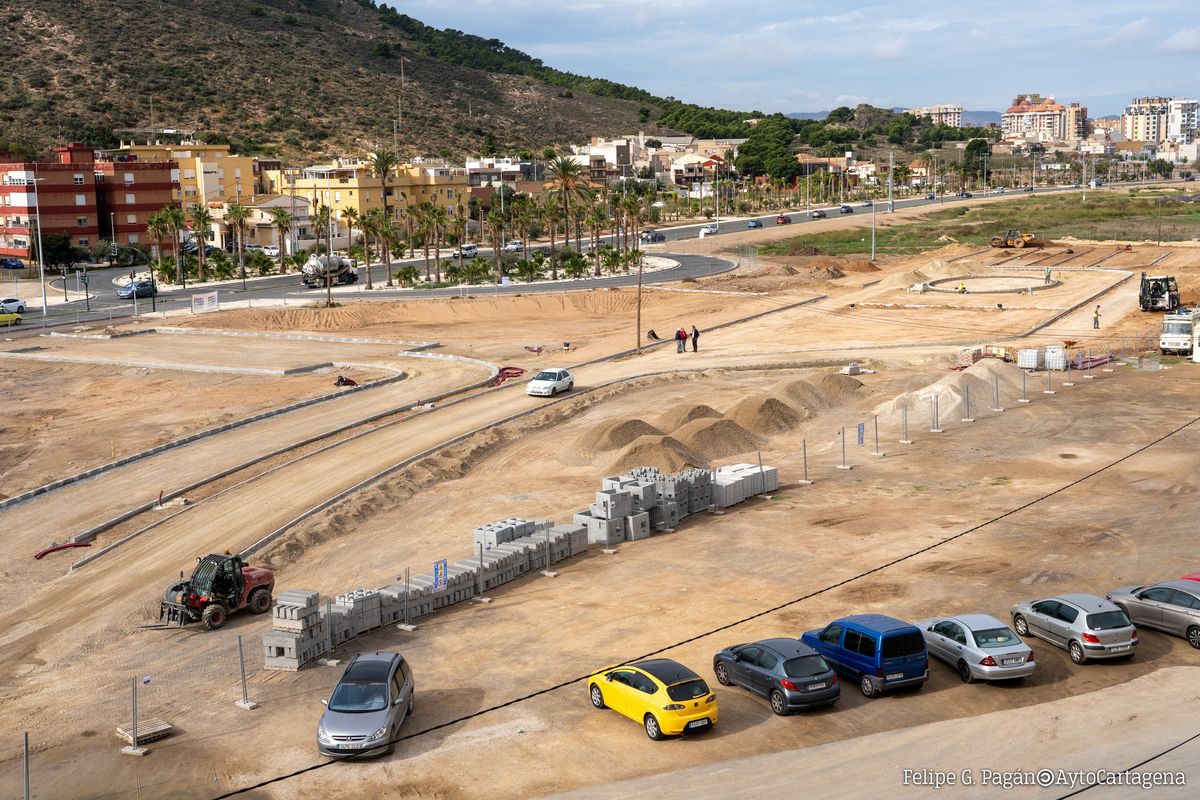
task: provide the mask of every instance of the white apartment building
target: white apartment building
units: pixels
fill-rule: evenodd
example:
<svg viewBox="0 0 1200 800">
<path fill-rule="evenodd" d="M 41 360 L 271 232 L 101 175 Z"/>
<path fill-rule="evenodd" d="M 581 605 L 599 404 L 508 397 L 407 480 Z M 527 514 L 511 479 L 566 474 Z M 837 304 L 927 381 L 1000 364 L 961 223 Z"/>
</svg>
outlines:
<svg viewBox="0 0 1200 800">
<path fill-rule="evenodd" d="M 957 128 L 961 128 L 963 106 L 955 104 L 936 104 L 938 105 L 918 106 L 911 109 L 907 112 L 917 117 L 930 116 L 935 124 L 939 124 Z"/>
<path fill-rule="evenodd" d="M 1164 141 L 1167 133 L 1167 120 L 1171 99 L 1163 97 L 1143 97 L 1134 99 L 1127 105 L 1121 118 L 1121 130 L 1125 141 L 1157 142 Z"/>
<path fill-rule="evenodd" d="M 1168 104 L 1166 125 L 1165 140 L 1182 144 L 1190 144 L 1200 137 L 1200 102 L 1194 99 L 1178 98 L 1171 98 Z"/>
</svg>

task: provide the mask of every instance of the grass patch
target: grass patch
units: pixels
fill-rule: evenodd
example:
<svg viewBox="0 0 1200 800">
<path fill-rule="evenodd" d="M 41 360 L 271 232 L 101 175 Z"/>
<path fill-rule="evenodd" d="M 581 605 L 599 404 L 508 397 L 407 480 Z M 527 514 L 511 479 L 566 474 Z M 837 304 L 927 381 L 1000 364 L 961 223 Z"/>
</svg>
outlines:
<svg viewBox="0 0 1200 800">
<path fill-rule="evenodd" d="M 1149 195 L 1144 191 L 1133 194 L 1084 191 L 1071 194 L 1023 198 L 1019 200 L 942 209 L 916 222 L 883 226 L 887 214 L 877 214 L 876 252 L 910 255 L 954 242 L 986 247 L 991 237 L 1010 228 L 1032 231 L 1041 239 L 1071 237 L 1100 240 L 1156 241 L 1160 234 L 1163 242 L 1190 240 L 1200 236 L 1200 202 L 1179 199 L 1188 196 L 1177 193 Z M 798 236 L 758 248 L 761 255 L 804 255 L 810 247 L 834 255 L 870 252 L 871 231 L 859 228 Z"/>
</svg>

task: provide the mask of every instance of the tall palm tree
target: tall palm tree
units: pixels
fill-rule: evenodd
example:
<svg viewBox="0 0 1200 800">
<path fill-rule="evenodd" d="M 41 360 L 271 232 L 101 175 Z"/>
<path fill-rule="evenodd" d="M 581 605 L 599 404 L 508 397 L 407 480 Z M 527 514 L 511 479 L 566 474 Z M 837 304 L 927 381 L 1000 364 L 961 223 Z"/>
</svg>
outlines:
<svg viewBox="0 0 1200 800">
<path fill-rule="evenodd" d="M 447 229 L 451 221 L 445 207 L 440 205 L 432 205 L 430 212 L 430 222 L 433 228 L 435 244 L 435 257 L 434 261 L 435 277 L 435 282 L 441 283 L 441 250 L 446 239 Z"/>
<path fill-rule="evenodd" d="M 147 219 L 147 231 L 155 240 L 157 247 L 158 272 L 162 272 L 163 260 L 163 243 L 170 234 L 170 223 L 165 212 L 160 210 L 149 215 Z"/>
<path fill-rule="evenodd" d="M 244 285 L 246 278 L 244 256 L 245 245 L 244 241 L 246 224 L 251 215 L 251 209 L 239 202 L 236 202 L 227 206 L 225 213 L 225 219 L 236 233 L 239 273 Z"/>
<path fill-rule="evenodd" d="M 556 156 L 547 166 L 550 179 L 550 188 L 558 193 L 562 207 L 564 224 L 564 237 L 569 243 L 572 216 L 570 210 L 572 199 L 581 200 L 592 194 L 581 165 L 573 159 L 565 156 Z M 581 250 L 581 244 L 577 233 L 576 240 L 577 252 Z"/>
<path fill-rule="evenodd" d="M 372 215 L 371 211 L 359 216 L 359 222 L 363 237 L 363 246 L 366 274 L 366 288 L 369 292 L 373 287 L 372 279 L 371 260 L 372 254 L 371 250 L 372 244 L 372 239 L 376 234 L 377 229 L 375 219 Z"/>
<path fill-rule="evenodd" d="M 487 215 L 487 220 L 492 246 L 495 269 L 496 282 L 500 284 L 503 273 L 502 252 L 505 221 L 498 207 L 490 210 Z"/>
<path fill-rule="evenodd" d="M 331 287 L 332 283 L 332 237 L 330 229 L 333 211 L 327 206 L 321 203 L 313 217 L 313 224 L 316 228 L 319 244 L 322 232 L 326 239 L 325 270 L 324 276 L 327 292 L 327 307 L 332 307 Z"/>
<path fill-rule="evenodd" d="M 387 188 L 387 184 L 392 172 L 398 165 L 399 161 L 396 155 L 386 148 L 382 148 L 371 154 L 370 163 L 373 173 L 381 182 L 381 198 L 384 217 L 389 217 Z M 389 265 L 389 286 L 391 270 Z"/>
<path fill-rule="evenodd" d="M 393 256 L 397 251 L 400 238 L 399 232 L 392 220 L 383 215 L 379 223 L 379 227 L 384 245 L 384 261 L 387 272 L 387 287 L 394 287 L 392 264 Z"/>
<path fill-rule="evenodd" d="M 555 198 L 548 195 L 541 207 L 539 216 L 549 232 L 550 244 L 549 253 L 551 257 L 552 280 L 558 281 L 557 259 L 554 258 L 556 247 L 556 236 L 560 210 Z"/>
<path fill-rule="evenodd" d="M 360 216 L 356 208 L 351 207 L 342 212 L 342 218 L 346 221 L 348 242 L 347 247 L 347 254 L 350 255 L 350 251 L 354 245 L 353 239 L 353 235 L 355 224 L 360 222 Z"/>
<path fill-rule="evenodd" d="M 161 212 L 170 232 L 172 243 L 176 274 L 175 281 L 176 285 L 186 285 L 180 255 L 180 233 L 185 229 L 186 219 L 183 210 L 179 207 L 172 204 L 164 207 Z"/>
<path fill-rule="evenodd" d="M 206 274 L 206 252 L 207 242 L 211 232 L 212 216 L 211 212 L 205 204 L 199 203 L 190 212 L 190 222 L 192 230 L 192 237 L 197 246 L 199 277 L 201 281 L 205 280 Z"/>
<path fill-rule="evenodd" d="M 284 259 L 285 255 L 285 239 L 295 221 L 295 217 L 287 208 L 276 207 L 269 210 L 272 225 L 275 229 L 277 234 L 279 271 L 282 275 L 285 271 Z"/>
<path fill-rule="evenodd" d="M 608 223 L 609 219 L 605 204 L 601 202 L 592 204 L 587 217 L 587 222 L 592 231 L 591 241 L 594 264 L 594 275 L 599 276 L 601 272 L 600 251 L 600 241 L 601 233 Z"/>
</svg>

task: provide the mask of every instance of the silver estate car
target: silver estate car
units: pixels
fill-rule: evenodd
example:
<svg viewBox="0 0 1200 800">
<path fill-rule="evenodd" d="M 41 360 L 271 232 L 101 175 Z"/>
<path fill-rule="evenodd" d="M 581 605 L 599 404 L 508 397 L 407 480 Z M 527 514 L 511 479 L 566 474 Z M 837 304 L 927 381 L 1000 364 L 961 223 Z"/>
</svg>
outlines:
<svg viewBox="0 0 1200 800">
<path fill-rule="evenodd" d="M 1005 623 L 989 615 L 979 614 L 968 614 L 951 617 L 939 617 L 913 623 L 923 632 L 929 654 L 954 667 L 963 682 L 970 683 L 976 680 L 1005 680 L 1026 677 L 1034 671 L 1035 665 L 1033 652 Z"/>
<path fill-rule="evenodd" d="M 414 708 L 414 683 L 409 665 L 399 653 L 387 652 L 359 653 L 351 660 L 329 699 L 322 701 L 327 707 L 318 725 L 317 740 L 319 753 L 329 756 L 358 756 L 392 752 L 394 743 L 402 724 Z"/>
<path fill-rule="evenodd" d="M 1200 582 L 1192 580 L 1173 580 L 1151 585 L 1123 587 L 1109 592 L 1107 598 L 1123 609 L 1135 624 L 1143 625 L 1185 638 L 1192 647 L 1200 649 Z"/>
<path fill-rule="evenodd" d="M 1042 600 L 1019 603 L 1012 610 L 1015 631 L 1022 636 L 1035 636 L 1067 650 L 1073 662 L 1081 664 L 1089 660 L 1128 657 L 1134 654 L 1138 642 L 1136 629 L 1123 610 L 1108 600 L 1090 594 L 1065 594 Z"/>
</svg>

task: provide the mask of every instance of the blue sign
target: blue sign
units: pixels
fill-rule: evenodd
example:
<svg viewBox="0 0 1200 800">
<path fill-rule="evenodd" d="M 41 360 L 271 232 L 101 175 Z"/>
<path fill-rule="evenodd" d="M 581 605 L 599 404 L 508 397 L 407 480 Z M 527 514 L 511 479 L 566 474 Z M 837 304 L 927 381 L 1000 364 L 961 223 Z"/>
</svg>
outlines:
<svg viewBox="0 0 1200 800">
<path fill-rule="evenodd" d="M 859 423 L 857 426 L 857 433 L 858 445 L 863 445 L 865 438 L 865 423 Z"/>
<path fill-rule="evenodd" d="M 447 585 L 448 567 L 448 563 L 445 558 L 434 563 L 434 569 L 435 589 L 442 589 Z"/>
</svg>

